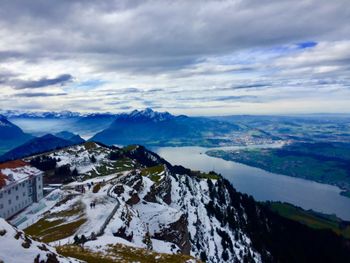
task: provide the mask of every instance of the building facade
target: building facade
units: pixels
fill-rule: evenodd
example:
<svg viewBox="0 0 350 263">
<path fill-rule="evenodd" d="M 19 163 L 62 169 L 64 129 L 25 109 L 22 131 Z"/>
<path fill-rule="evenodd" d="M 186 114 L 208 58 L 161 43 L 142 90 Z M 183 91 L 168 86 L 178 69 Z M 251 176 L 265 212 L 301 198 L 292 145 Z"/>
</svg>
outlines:
<svg viewBox="0 0 350 263">
<path fill-rule="evenodd" d="M 43 196 L 43 172 L 23 161 L 13 161 L 0 164 L 0 217 L 8 219 L 34 202 L 38 202 Z"/>
</svg>

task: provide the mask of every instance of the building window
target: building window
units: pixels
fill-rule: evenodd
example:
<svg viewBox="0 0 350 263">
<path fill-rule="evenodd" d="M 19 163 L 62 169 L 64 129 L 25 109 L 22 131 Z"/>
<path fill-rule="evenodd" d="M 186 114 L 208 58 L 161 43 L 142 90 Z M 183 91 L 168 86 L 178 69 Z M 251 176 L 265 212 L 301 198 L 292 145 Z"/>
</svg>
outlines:
<svg viewBox="0 0 350 263">
<path fill-rule="evenodd" d="M 17 192 L 18 190 L 18 186 L 17 185 L 15 189 L 16 189 Z"/>
<path fill-rule="evenodd" d="M 11 199 L 10 200 L 9 198 L 8 203 L 11 204 Z"/>
<path fill-rule="evenodd" d="M 0 192 L 0 198 L 4 197 L 3 196 L 2 192 L 1 194 Z"/>
<path fill-rule="evenodd" d="M 3 204 L 0 204 L 0 209 L 3 209 Z"/>
<path fill-rule="evenodd" d="M 17 194 L 16 199 L 17 201 L 19 198 Z"/>
<path fill-rule="evenodd" d="M 11 190 L 8 190 L 8 194 L 11 194 Z"/>
</svg>

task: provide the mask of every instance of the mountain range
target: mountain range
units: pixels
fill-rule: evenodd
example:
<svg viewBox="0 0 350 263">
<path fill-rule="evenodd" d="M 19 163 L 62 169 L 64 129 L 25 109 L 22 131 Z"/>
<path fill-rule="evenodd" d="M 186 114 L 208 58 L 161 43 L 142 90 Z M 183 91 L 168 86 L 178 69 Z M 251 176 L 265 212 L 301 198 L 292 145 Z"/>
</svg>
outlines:
<svg viewBox="0 0 350 263">
<path fill-rule="evenodd" d="M 233 145 L 244 145 L 248 143 L 261 143 L 273 141 L 278 138 L 258 129 L 236 122 L 231 122 L 202 117 L 191 117 L 183 115 L 176 116 L 166 112 L 157 112 L 148 108 L 142 111 L 136 110 L 129 113 L 112 114 L 108 113 L 84 114 L 69 112 L 22 113 L 7 111 L 7 115 L 12 121 L 23 125 L 29 130 L 34 132 L 39 137 L 34 137 L 24 132 L 17 126 L 3 116 L 0 117 L 0 153 L 6 153 L 0 160 L 19 158 L 32 153 L 50 150 L 60 146 L 83 142 L 82 138 L 75 133 L 84 134 L 91 141 L 96 141 L 110 145 L 120 145 L 139 144 L 149 146 L 191 146 L 195 145 L 209 147 Z M 44 136 L 48 134 L 54 134 L 55 138 L 51 136 Z M 62 128 L 67 130 L 62 132 Z"/>
<path fill-rule="evenodd" d="M 192 145 L 211 146 L 230 141 L 229 135 L 233 137 L 236 134 L 241 134 L 249 130 L 248 126 L 239 125 L 222 121 L 209 119 L 204 117 L 189 117 L 184 115 L 174 116 L 167 112 L 156 112 L 149 108 L 142 111 L 136 110 L 130 113 L 118 114 L 108 128 L 98 133 L 91 138 L 92 141 L 99 141 L 106 144 L 126 145 L 134 143 L 151 146 Z"/>
</svg>

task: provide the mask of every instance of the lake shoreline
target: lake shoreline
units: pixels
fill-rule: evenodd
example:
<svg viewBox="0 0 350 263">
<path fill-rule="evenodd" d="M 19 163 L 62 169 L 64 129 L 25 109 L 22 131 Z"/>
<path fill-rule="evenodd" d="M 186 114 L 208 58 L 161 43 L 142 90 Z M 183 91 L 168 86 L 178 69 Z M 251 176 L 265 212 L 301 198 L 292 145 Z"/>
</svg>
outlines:
<svg viewBox="0 0 350 263">
<path fill-rule="evenodd" d="M 257 163 L 248 161 L 244 161 L 240 159 L 233 159 L 228 156 L 223 156 L 215 154 L 216 153 L 212 150 L 208 150 L 210 151 L 205 152 L 206 155 L 217 158 L 220 158 L 227 161 L 235 162 L 243 164 L 252 167 L 258 168 L 270 173 L 278 174 L 295 178 L 298 178 L 315 182 L 323 184 L 335 186 L 342 190 L 340 191 L 340 195 L 345 197 L 350 198 L 350 189 L 344 188 L 343 186 L 336 183 L 333 183 L 326 180 L 313 180 L 312 178 L 300 176 L 297 176 L 291 173 L 290 174 L 282 173 L 278 171 L 273 169 L 269 169 L 262 165 L 258 165 Z"/>
<path fill-rule="evenodd" d="M 338 186 L 320 183 L 301 178 L 272 173 L 258 168 L 249 166 L 236 162 L 209 156 L 205 153 L 213 148 L 206 148 L 195 146 L 190 147 L 159 147 L 150 149 L 174 165 L 180 165 L 193 170 L 199 170 L 205 172 L 214 171 L 220 174 L 229 181 L 237 191 L 251 195 L 258 201 L 276 201 L 287 202 L 294 205 L 299 206 L 306 210 L 311 209 L 315 211 L 327 214 L 335 214 L 344 220 L 350 220 L 350 198 L 340 195 L 341 190 Z M 238 149 L 243 147 L 233 147 L 233 149 Z M 253 148 L 256 146 L 252 145 L 248 148 Z M 272 145 L 272 147 L 278 147 L 278 145 Z M 269 147 L 267 145 L 258 147 Z"/>
</svg>

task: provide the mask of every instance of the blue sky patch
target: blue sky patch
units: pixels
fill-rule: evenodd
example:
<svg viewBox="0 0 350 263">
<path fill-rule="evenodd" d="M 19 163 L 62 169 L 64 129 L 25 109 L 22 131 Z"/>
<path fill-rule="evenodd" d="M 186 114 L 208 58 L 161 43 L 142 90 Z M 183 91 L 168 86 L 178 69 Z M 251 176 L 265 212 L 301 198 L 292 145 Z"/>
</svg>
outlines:
<svg viewBox="0 0 350 263">
<path fill-rule="evenodd" d="M 313 41 L 305 41 L 307 42 L 303 42 L 297 43 L 298 48 L 301 49 L 311 48 L 316 46 L 317 44 L 317 42 Z"/>
</svg>

